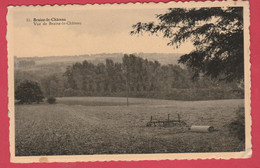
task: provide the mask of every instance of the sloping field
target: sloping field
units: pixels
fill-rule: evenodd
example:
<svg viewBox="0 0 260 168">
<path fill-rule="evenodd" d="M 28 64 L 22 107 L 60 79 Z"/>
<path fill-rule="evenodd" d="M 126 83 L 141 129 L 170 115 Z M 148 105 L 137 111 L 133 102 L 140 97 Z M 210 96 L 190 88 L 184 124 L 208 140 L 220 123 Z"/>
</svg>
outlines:
<svg viewBox="0 0 260 168">
<path fill-rule="evenodd" d="M 244 144 L 239 142 L 237 138 L 229 135 L 227 126 L 235 116 L 237 108 L 243 106 L 243 100 L 189 101 L 190 102 L 167 100 L 133 98 L 129 98 L 130 106 L 126 107 L 126 98 L 81 97 L 77 98 L 59 98 L 56 105 L 43 104 L 35 105 L 16 105 L 15 110 L 15 144 L 17 156 L 40 155 L 61 155 L 84 154 L 112 154 L 135 153 L 171 153 L 194 152 L 222 152 L 239 151 L 244 150 Z M 187 128 L 175 127 L 145 127 L 146 124 L 150 119 L 151 114 L 155 119 L 166 119 L 169 113 L 172 120 L 177 117 L 177 113 L 181 114 L 181 119 L 185 121 L 188 125 L 213 125 L 218 131 L 210 133 L 195 133 L 189 132 Z"/>
</svg>

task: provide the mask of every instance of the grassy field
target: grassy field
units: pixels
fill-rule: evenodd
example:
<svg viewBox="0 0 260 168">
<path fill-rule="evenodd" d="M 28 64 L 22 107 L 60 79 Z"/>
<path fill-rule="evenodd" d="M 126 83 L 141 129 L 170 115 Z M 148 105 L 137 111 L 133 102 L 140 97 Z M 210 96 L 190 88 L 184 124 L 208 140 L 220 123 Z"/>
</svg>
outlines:
<svg viewBox="0 0 260 168">
<path fill-rule="evenodd" d="M 133 98 L 129 98 L 130 106 L 126 106 L 126 98 L 81 97 L 77 98 L 57 98 L 57 104 L 51 105 L 45 103 L 29 105 L 15 105 L 15 144 L 17 156 L 40 155 L 61 155 L 84 154 L 113 154 L 136 153 L 172 153 L 195 152 L 223 152 L 240 151 L 244 150 L 244 144 L 235 137 L 230 136 L 227 125 L 234 119 L 236 110 L 243 105 L 243 100 L 226 100 L 204 101 L 191 101 L 187 102 L 183 101 L 164 100 Z M 177 117 L 177 112 L 188 125 L 213 125 L 218 131 L 210 133 L 198 133 L 190 132 L 187 128 L 177 127 L 146 127 L 146 124 L 150 119 L 151 114 L 155 119 L 166 119 L 169 113 L 172 120 Z"/>
</svg>

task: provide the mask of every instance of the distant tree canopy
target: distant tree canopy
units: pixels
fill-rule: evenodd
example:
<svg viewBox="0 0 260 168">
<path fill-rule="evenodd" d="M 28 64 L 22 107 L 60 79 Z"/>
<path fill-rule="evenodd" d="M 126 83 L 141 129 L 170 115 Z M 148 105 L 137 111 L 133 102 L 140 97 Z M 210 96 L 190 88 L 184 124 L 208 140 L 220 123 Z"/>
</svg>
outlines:
<svg viewBox="0 0 260 168">
<path fill-rule="evenodd" d="M 22 60 L 18 62 L 19 66 L 25 67 L 29 67 L 35 65 L 35 61 L 32 60 L 28 61 L 24 60 Z"/>
<path fill-rule="evenodd" d="M 36 82 L 26 80 L 26 81 L 21 82 L 15 89 L 15 98 L 16 100 L 20 100 L 20 103 L 24 103 L 31 104 L 32 102 L 36 102 L 38 103 L 42 101 L 44 97 L 40 87 L 38 83 Z"/>
<path fill-rule="evenodd" d="M 162 63 L 151 58 L 151 60 L 131 54 L 129 55 L 124 55 L 121 60 L 114 61 L 111 59 L 107 59 L 103 62 L 93 63 L 94 62 L 85 61 L 74 63 L 60 71 L 56 69 L 57 64 L 48 65 L 49 67 L 43 68 L 40 64 L 40 70 L 30 69 L 21 69 L 15 71 L 15 82 L 16 90 L 24 80 L 33 81 L 38 81 L 40 89 L 43 93 L 44 97 L 56 97 L 87 96 L 110 96 L 125 97 L 127 94 L 131 97 L 156 98 L 182 100 L 205 100 L 212 99 L 235 98 L 243 98 L 243 87 L 238 87 L 236 81 L 227 83 L 224 81 L 220 81 L 218 79 L 213 79 L 207 76 L 201 76 L 195 81 L 191 81 L 192 73 L 192 69 L 188 67 L 184 66 Z M 26 96 L 20 92 L 16 92 L 16 100 L 20 96 Z M 33 102 L 32 100 L 28 101 L 24 100 L 24 103 Z"/>
<path fill-rule="evenodd" d="M 190 40 L 193 44 L 195 49 L 191 52 L 180 57 L 179 63 L 183 63 L 191 67 L 194 73 L 192 78 L 197 78 L 201 72 L 206 75 L 215 78 L 223 79 L 226 81 L 243 80 L 244 74 L 244 62 L 243 29 L 243 7 L 230 7 L 226 8 L 216 7 L 210 8 L 193 8 L 189 9 L 179 8 L 170 8 L 167 13 L 158 15 L 156 16 L 159 21 L 158 25 L 154 22 L 144 23 L 139 22 L 133 26 L 133 30 L 130 34 L 141 34 L 144 32 L 148 32 L 152 34 L 158 34 L 162 33 L 164 38 L 170 39 L 168 45 L 172 45 L 178 47 L 187 40 Z"/>
<path fill-rule="evenodd" d="M 64 80 L 64 89 L 61 96 L 118 96 L 123 97 L 127 94 L 131 97 L 161 98 L 168 99 L 189 100 L 231 98 L 236 98 L 241 97 L 231 91 L 237 89 L 235 82 L 229 83 L 221 82 L 211 79 L 208 77 L 202 77 L 193 83 L 191 80 L 191 73 L 190 69 L 184 68 L 178 65 L 174 65 L 170 64 L 166 65 L 162 65 L 157 61 L 151 61 L 131 54 L 129 55 L 125 55 L 122 59 L 122 63 L 114 62 L 110 59 L 106 59 L 105 63 L 94 64 L 90 62 L 86 61 L 76 63 L 71 66 L 67 67 L 66 71 L 64 74 L 64 78 L 52 77 L 46 79 L 41 85 L 45 86 L 45 92 L 48 95 L 50 88 L 53 95 L 58 96 L 59 89 L 52 89 L 51 84 L 55 79 L 58 87 L 59 80 Z"/>
<path fill-rule="evenodd" d="M 106 60 L 105 64 L 102 63 L 95 65 L 87 61 L 83 61 L 82 63 L 76 63 L 72 66 L 67 68 L 67 70 L 64 75 L 67 79 L 68 88 L 75 90 L 80 90 L 84 95 L 85 93 L 90 94 L 108 94 L 122 92 L 126 91 L 126 83 L 129 89 L 132 93 L 151 92 L 162 90 L 167 90 L 168 86 L 170 88 L 178 87 L 176 88 L 185 88 L 189 85 L 189 81 L 183 83 L 185 72 L 180 66 L 174 65 L 162 65 L 157 61 L 149 61 L 146 59 L 141 58 L 134 55 L 124 55 L 122 63 L 115 63 L 109 59 Z"/>
</svg>

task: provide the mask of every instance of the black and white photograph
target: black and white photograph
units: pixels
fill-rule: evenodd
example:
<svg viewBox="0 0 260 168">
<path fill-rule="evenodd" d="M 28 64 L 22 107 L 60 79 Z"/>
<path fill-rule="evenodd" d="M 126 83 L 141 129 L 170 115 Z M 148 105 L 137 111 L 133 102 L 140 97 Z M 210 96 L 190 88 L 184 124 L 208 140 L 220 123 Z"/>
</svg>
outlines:
<svg viewBox="0 0 260 168">
<path fill-rule="evenodd" d="M 7 35 L 8 47 L 8 60 L 10 139 L 11 158 L 17 162 L 30 162 L 61 161 L 63 157 L 67 161 L 141 160 L 219 158 L 247 158 L 251 156 L 250 77 L 249 48 L 249 14 L 248 2 L 244 1 L 232 2 L 210 2 L 122 4 L 43 6 L 16 6 L 8 8 L 8 31 Z"/>
</svg>

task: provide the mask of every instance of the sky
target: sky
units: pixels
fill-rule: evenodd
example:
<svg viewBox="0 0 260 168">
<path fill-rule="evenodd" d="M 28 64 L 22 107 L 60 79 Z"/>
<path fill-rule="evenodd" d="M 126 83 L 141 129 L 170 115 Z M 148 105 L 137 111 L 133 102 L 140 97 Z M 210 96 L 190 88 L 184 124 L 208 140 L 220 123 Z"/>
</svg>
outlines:
<svg viewBox="0 0 260 168">
<path fill-rule="evenodd" d="M 55 10 L 50 7 L 31 10 L 33 8 L 28 8 L 25 10 L 20 10 L 16 8 L 12 9 L 13 15 L 11 16 L 12 24 L 10 21 L 8 26 L 9 26 L 12 36 L 10 40 L 12 47 L 14 56 L 21 57 L 29 57 L 40 56 L 38 57 L 51 56 L 78 55 L 104 53 L 137 53 L 141 52 L 148 53 L 187 53 L 191 51 L 193 47 L 191 43 L 187 43 L 182 47 L 176 49 L 172 46 L 166 46 L 169 39 L 165 39 L 160 36 L 149 36 L 148 34 L 131 36 L 132 25 L 138 22 L 144 22 L 157 21 L 156 14 L 166 13 L 167 9 L 166 8 L 154 9 L 126 8 L 128 9 L 112 8 L 108 7 L 100 9 L 94 9 L 86 8 L 78 10 L 67 10 L 61 6 L 59 10 Z M 47 25 L 35 26 L 33 20 L 34 18 L 38 19 L 55 18 L 62 18 L 72 22 L 80 22 L 80 25 Z M 30 22 L 25 21 L 30 18 Z M 40 24 L 44 22 L 36 22 Z"/>
</svg>

